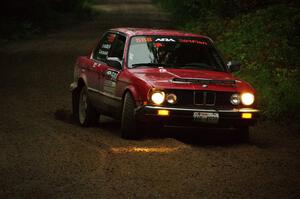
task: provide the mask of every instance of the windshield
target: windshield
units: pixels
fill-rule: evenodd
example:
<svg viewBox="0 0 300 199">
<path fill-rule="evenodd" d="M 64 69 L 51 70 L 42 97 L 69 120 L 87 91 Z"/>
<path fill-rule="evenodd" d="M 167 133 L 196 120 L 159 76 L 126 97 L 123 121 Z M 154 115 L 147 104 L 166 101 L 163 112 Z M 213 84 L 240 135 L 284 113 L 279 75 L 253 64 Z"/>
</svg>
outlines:
<svg viewBox="0 0 300 199">
<path fill-rule="evenodd" d="M 191 37 L 182 37 L 160 36 L 136 36 L 131 38 L 130 46 L 128 53 L 128 68 L 145 67 L 167 67 L 171 68 L 194 69 L 205 70 L 222 71 L 226 71 L 225 67 L 221 58 L 208 39 L 203 38 Z"/>
</svg>

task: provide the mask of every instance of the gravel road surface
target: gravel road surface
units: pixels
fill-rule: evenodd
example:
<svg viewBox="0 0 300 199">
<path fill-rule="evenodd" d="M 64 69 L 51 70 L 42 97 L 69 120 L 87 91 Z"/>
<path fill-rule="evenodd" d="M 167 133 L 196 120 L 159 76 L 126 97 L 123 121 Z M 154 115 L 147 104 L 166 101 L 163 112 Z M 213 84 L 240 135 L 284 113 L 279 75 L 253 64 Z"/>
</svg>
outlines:
<svg viewBox="0 0 300 199">
<path fill-rule="evenodd" d="M 249 143 L 236 143 L 230 133 L 206 131 L 197 129 L 165 129 L 160 132 L 149 132 L 139 141 L 122 140 L 119 135 L 120 123 L 104 116 L 96 127 L 82 128 L 74 123 L 71 116 L 71 96 L 68 89 L 73 76 L 73 65 L 77 56 L 87 54 L 104 30 L 114 27 L 124 26 L 147 27 L 172 27 L 172 21 L 168 15 L 152 5 L 148 0 L 140 1 L 109 1 L 94 7 L 102 12 L 98 18 L 72 27 L 67 27 L 61 31 L 27 41 L 17 42 L 0 47 L 0 65 L 1 69 L 0 92 L 0 198 L 231 198 L 300 198 L 300 142 L 299 129 L 272 123 L 264 122 L 251 129 L 251 138 Z"/>
</svg>

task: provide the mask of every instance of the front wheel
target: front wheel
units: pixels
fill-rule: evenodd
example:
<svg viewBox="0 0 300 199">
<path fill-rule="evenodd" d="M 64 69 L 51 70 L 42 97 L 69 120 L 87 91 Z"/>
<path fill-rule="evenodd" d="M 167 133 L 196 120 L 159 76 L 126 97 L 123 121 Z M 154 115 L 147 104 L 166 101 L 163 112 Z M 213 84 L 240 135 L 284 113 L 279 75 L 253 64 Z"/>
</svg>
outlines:
<svg viewBox="0 0 300 199">
<path fill-rule="evenodd" d="M 76 116 L 76 119 L 80 125 L 86 127 L 91 125 L 96 124 L 99 119 L 99 112 L 93 107 L 88 98 L 86 85 L 79 90 L 78 95 L 73 97 L 75 100 L 74 101 L 78 103 L 72 106 L 74 107 L 75 106 L 76 107 L 74 115 Z"/>
<path fill-rule="evenodd" d="M 135 102 L 132 96 L 128 91 L 125 95 L 124 100 L 122 112 L 121 125 L 121 136 L 126 139 L 137 139 L 138 137 L 138 129 L 137 122 L 135 116 Z"/>
</svg>

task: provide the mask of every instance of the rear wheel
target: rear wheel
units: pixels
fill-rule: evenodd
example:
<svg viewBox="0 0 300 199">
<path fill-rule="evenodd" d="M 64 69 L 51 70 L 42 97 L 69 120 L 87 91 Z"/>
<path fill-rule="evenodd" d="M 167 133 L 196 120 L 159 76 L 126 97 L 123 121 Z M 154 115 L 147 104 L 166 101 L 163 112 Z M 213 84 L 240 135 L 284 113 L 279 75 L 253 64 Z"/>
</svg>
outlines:
<svg viewBox="0 0 300 199">
<path fill-rule="evenodd" d="M 77 95 L 75 94 L 73 94 L 73 112 L 76 119 L 81 126 L 85 126 L 85 127 L 96 124 L 98 122 L 99 118 L 99 113 L 92 105 L 89 101 L 87 93 L 87 89 L 86 86 L 84 86 L 77 91 Z"/>
<path fill-rule="evenodd" d="M 78 117 L 79 99 L 80 89 L 78 88 L 72 91 L 72 110 L 73 118 L 76 120 L 74 121 L 78 121 Z"/>
<path fill-rule="evenodd" d="M 136 105 L 135 107 L 135 102 L 132 96 L 128 91 L 125 95 L 123 106 L 121 122 L 121 136 L 126 139 L 137 139 L 138 137 L 138 127 L 137 122 L 135 116 L 135 112 L 134 112 Z"/>
</svg>

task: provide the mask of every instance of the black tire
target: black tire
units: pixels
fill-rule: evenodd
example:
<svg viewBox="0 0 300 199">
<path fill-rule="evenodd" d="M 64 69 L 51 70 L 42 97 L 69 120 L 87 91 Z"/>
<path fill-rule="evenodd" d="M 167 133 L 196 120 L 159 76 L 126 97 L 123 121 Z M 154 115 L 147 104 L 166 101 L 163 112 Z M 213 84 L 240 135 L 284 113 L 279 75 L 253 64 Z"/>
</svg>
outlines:
<svg viewBox="0 0 300 199">
<path fill-rule="evenodd" d="M 93 107 L 88 98 L 86 85 L 82 87 L 77 90 L 76 92 L 76 89 L 72 95 L 73 113 L 73 114 L 77 122 L 82 126 L 87 127 L 93 125 L 94 125 L 98 122 L 100 113 Z"/>
<path fill-rule="evenodd" d="M 135 116 L 135 112 L 134 112 L 136 105 L 135 107 L 135 102 L 132 96 L 128 91 L 125 95 L 123 105 L 121 123 L 121 134 L 122 138 L 129 139 L 136 139 L 141 135 L 138 135 L 138 128 L 139 130 Z"/>
<path fill-rule="evenodd" d="M 236 136 L 238 136 L 238 140 L 241 142 L 248 142 L 249 140 L 250 135 L 248 134 L 250 134 L 249 131 L 249 127 L 247 126 L 243 127 L 238 127 L 237 130 L 238 135 Z"/>
<path fill-rule="evenodd" d="M 74 120 L 77 121 L 79 120 L 78 115 L 79 98 L 80 90 L 81 89 L 77 88 L 76 89 L 72 91 L 72 112 Z"/>
</svg>

